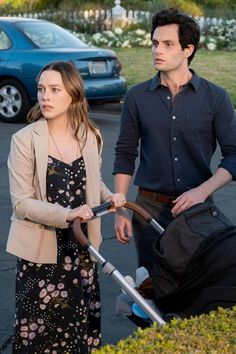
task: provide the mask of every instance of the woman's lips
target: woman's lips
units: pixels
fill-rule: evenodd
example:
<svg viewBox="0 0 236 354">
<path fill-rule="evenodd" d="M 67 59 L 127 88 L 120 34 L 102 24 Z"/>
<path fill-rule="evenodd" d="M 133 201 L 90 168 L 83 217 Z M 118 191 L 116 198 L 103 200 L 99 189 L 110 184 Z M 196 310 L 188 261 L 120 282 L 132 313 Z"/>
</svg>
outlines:
<svg viewBox="0 0 236 354">
<path fill-rule="evenodd" d="M 53 107 L 48 105 L 43 105 L 42 107 L 44 111 L 48 111 L 53 109 Z"/>
</svg>

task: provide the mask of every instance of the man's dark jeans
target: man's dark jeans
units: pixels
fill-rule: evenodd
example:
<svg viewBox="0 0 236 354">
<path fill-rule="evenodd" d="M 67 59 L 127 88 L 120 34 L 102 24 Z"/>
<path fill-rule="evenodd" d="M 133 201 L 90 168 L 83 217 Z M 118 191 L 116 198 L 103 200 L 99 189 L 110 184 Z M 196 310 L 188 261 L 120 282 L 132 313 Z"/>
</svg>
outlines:
<svg viewBox="0 0 236 354">
<path fill-rule="evenodd" d="M 144 266 L 149 272 L 150 275 L 153 263 L 153 254 L 154 246 L 161 235 L 155 230 L 145 221 L 138 215 L 134 212 L 132 221 L 133 223 L 134 240 L 137 253 L 137 257 L 138 267 Z M 173 219 L 171 212 L 173 205 L 169 203 L 170 204 L 161 203 L 146 197 L 138 193 L 136 200 L 136 203 L 142 207 L 165 229 Z"/>
</svg>

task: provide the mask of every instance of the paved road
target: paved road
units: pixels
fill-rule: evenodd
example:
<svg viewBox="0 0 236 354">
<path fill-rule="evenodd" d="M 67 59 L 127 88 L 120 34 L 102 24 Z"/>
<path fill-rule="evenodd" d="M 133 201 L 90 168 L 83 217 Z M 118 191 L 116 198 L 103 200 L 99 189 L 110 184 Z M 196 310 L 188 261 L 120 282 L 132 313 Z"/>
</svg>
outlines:
<svg viewBox="0 0 236 354">
<path fill-rule="evenodd" d="M 23 123 L 14 125 L 0 122 L 0 236 L 0 339 L 0 346 L 3 354 L 11 354 L 11 349 L 10 338 L 12 334 L 12 327 L 14 315 L 14 276 L 15 258 L 5 252 L 5 247 L 10 220 L 11 210 L 9 195 L 6 160 L 9 150 L 9 145 L 11 136 L 14 132 L 23 127 Z M 100 274 L 102 303 L 103 307 L 102 316 L 102 328 L 103 344 L 108 343 L 115 343 L 120 339 L 133 333 L 136 328 L 127 318 L 116 317 L 114 313 L 114 305 L 116 296 L 120 293 L 119 287 L 109 276 L 104 275 L 101 270 Z M 104 180 L 111 189 L 113 188 L 113 179 L 111 174 L 114 155 L 114 145 L 117 137 L 119 126 L 119 113 L 120 107 L 109 106 L 105 108 L 101 106 L 91 113 L 91 117 L 95 120 L 102 132 L 104 140 L 103 165 L 102 169 Z M 134 275 L 136 264 L 134 247 L 133 242 L 127 246 L 118 244 L 115 238 L 113 227 L 113 216 L 104 216 L 102 220 L 102 228 L 104 241 L 100 250 L 102 255 L 120 270 L 123 275 L 127 274 Z M 232 183 L 216 194 L 216 203 L 225 213 L 230 219 L 236 222 L 235 216 L 236 192 L 235 183 Z M 217 152 L 213 162 L 213 170 L 219 160 L 219 152 Z M 132 188 L 128 199 L 133 200 L 135 195 L 135 188 Z"/>
</svg>

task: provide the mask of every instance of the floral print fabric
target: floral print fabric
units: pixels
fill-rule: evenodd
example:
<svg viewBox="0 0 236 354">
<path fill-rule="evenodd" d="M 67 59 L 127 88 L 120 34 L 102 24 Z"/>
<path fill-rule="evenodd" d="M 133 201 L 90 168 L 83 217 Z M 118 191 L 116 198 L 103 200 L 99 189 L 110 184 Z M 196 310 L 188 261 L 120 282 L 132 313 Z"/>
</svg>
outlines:
<svg viewBox="0 0 236 354">
<path fill-rule="evenodd" d="M 13 353 L 38 354 L 48 353 L 52 354 L 73 353 L 91 353 L 100 347 L 100 295 L 97 268 L 97 264 L 90 260 L 88 252 L 82 249 L 75 239 L 71 228 L 67 229 L 56 229 L 58 258 L 57 264 L 37 264 L 21 259 L 17 259 L 16 290 L 16 308 L 15 331 L 13 341 Z M 54 158 L 48 157 L 47 186 L 48 201 L 73 208 L 85 203 L 85 188 L 86 178 L 83 157 L 79 158 L 71 164 L 66 164 Z M 87 232 L 85 223 L 83 232 Z"/>
</svg>

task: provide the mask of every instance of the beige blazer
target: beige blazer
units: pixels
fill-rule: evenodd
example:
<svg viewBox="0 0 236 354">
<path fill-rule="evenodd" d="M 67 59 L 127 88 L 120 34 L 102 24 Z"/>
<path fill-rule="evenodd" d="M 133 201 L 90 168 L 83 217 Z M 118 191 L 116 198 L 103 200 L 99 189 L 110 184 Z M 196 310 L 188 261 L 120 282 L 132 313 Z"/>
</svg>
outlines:
<svg viewBox="0 0 236 354">
<path fill-rule="evenodd" d="M 43 118 L 38 121 L 31 124 L 22 129 L 12 136 L 11 147 L 8 162 L 10 187 L 10 191 L 13 208 L 12 220 L 7 243 L 7 251 L 21 258 L 37 263 L 57 263 L 57 241 L 55 228 L 68 228 L 68 222 L 67 221 L 68 209 L 56 204 L 47 202 L 46 191 L 46 180 L 48 153 L 48 126 L 46 120 Z M 86 144 L 82 152 L 86 171 L 86 202 L 91 208 L 107 200 L 111 193 L 102 181 L 100 173 L 101 157 L 98 151 L 96 138 L 92 132 L 89 132 Z M 88 222 L 88 238 L 97 250 L 101 242 L 100 223 L 99 218 Z M 82 127 L 78 135 L 82 137 Z"/>
</svg>

